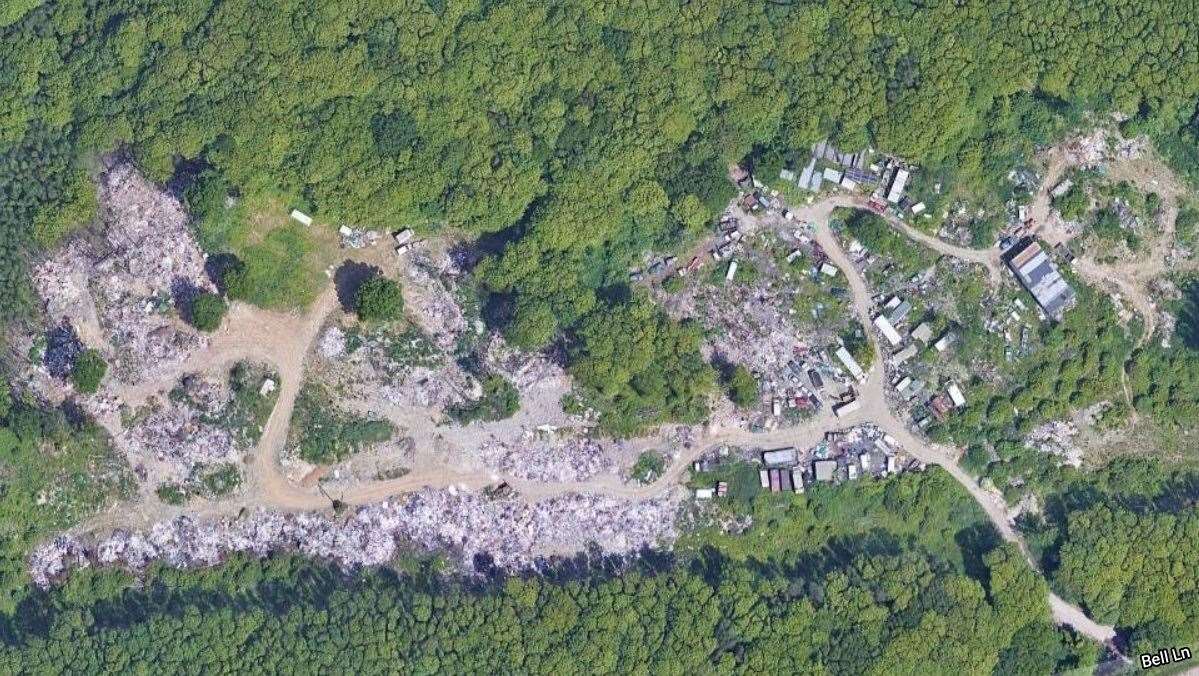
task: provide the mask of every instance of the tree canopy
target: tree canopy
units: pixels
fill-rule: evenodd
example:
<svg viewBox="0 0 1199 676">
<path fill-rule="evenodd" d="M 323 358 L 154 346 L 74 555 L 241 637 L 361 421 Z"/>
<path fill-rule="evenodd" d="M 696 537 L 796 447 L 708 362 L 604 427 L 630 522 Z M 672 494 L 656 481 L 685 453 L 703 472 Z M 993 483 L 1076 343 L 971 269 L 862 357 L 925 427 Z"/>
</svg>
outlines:
<svg viewBox="0 0 1199 676">
<path fill-rule="evenodd" d="M 403 315 L 404 301 L 401 288 L 398 282 L 381 275 L 376 275 L 362 283 L 355 296 L 355 306 L 359 318 L 365 321 L 389 321 L 399 319 Z"/>
</svg>

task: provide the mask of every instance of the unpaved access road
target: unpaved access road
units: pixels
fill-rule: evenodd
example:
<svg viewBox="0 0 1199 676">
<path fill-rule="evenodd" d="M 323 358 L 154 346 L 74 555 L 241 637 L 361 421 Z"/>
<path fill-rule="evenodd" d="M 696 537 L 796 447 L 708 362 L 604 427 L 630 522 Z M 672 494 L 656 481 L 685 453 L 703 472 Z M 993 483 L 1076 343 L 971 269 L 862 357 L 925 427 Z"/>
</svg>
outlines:
<svg viewBox="0 0 1199 676">
<path fill-rule="evenodd" d="M 889 409 L 884 394 L 886 385 L 882 353 L 871 326 L 871 293 L 829 228 L 829 216 L 835 207 L 862 207 L 861 199 L 838 195 L 794 210 L 798 219 L 815 224 L 814 237 L 849 282 L 856 316 L 867 330 L 875 354 L 874 365 L 859 388 L 860 410 L 843 418 L 836 418 L 826 409 L 797 427 L 756 434 L 743 430 L 706 429 L 696 440 L 690 451 L 674 461 L 663 475 L 649 485 L 628 485 L 611 476 L 578 483 L 550 483 L 526 481 L 481 470 L 465 471 L 441 468 L 418 471 L 395 480 L 362 482 L 332 497 L 357 506 L 428 487 L 443 488 L 454 486 L 475 490 L 505 480 L 527 501 L 566 493 L 599 494 L 631 500 L 643 499 L 678 489 L 679 480 L 693 461 L 719 444 L 763 446 L 776 445 L 813 446 L 828 432 L 871 422 L 895 438 L 909 454 L 926 463 L 942 466 L 972 495 L 1006 541 L 1016 544 L 1035 568 L 1021 537 L 1013 528 L 1001 496 L 983 489 L 956 464 L 957 449 L 934 445 L 917 438 Z M 320 488 L 289 481 L 277 461 L 286 441 L 291 414 L 303 379 L 305 359 L 327 316 L 337 308 L 334 289 L 330 286 L 304 315 L 273 313 L 236 303 L 224 326 L 229 327 L 179 370 L 211 370 L 247 358 L 273 365 L 282 378 L 278 400 L 258 443 L 255 461 L 247 466 L 247 489 L 238 497 L 187 507 L 187 513 L 200 518 L 234 514 L 244 508 L 258 507 L 294 511 L 313 511 L 331 508 L 331 500 Z M 1055 619 L 1099 641 L 1110 642 L 1116 634 L 1113 627 L 1091 622 L 1082 610 L 1053 595 L 1049 598 Z M 900 222 L 888 219 L 899 230 L 947 255 L 956 256 L 998 272 L 998 261 L 988 253 L 962 249 L 922 235 Z M 123 392 L 133 400 L 141 400 L 174 384 L 162 380 Z M 113 511 L 89 525 L 94 530 L 132 516 L 126 511 Z M 646 437 L 633 443 L 646 448 L 661 444 L 661 437 Z M 784 225 L 758 222 L 755 227 L 778 227 Z"/>
</svg>

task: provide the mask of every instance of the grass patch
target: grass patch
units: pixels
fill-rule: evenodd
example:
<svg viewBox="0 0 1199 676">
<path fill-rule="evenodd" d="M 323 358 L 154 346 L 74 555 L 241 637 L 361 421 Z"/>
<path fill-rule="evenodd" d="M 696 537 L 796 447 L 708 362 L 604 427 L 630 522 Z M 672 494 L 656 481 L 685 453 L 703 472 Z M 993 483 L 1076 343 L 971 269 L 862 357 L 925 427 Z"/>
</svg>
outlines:
<svg viewBox="0 0 1199 676">
<path fill-rule="evenodd" d="M 161 484 L 156 490 L 156 494 L 163 503 L 175 506 L 183 505 L 187 500 L 190 494 L 182 484 L 174 482 Z"/>
<path fill-rule="evenodd" d="M 240 361 L 229 373 L 229 383 L 233 396 L 232 402 L 222 411 L 218 424 L 229 430 L 240 440 L 251 445 L 257 442 L 277 400 L 280 381 L 278 375 L 268 367 Z M 263 388 L 268 380 L 275 384 L 268 393 L 262 394 Z"/>
<path fill-rule="evenodd" d="M 181 482 L 170 482 L 160 485 L 156 490 L 156 494 L 161 501 L 167 504 L 178 506 L 183 504 L 193 497 L 212 499 L 223 497 L 232 493 L 241 485 L 243 478 L 241 470 L 235 463 L 218 463 L 211 465 L 201 465 L 196 467 L 188 478 Z"/>
<path fill-rule="evenodd" d="M 232 396 L 231 400 L 218 411 L 212 414 L 202 414 L 200 420 L 204 423 L 213 425 L 229 431 L 242 446 L 251 446 L 256 444 L 278 398 L 279 376 L 267 366 L 248 362 L 238 362 L 229 372 L 228 383 Z M 197 410 L 204 411 L 204 406 L 191 400 L 185 388 L 180 386 L 172 390 L 170 395 L 173 399 L 185 400 Z M 268 380 L 274 383 L 274 387 L 263 393 L 263 387 Z"/>
<path fill-rule="evenodd" d="M 296 448 L 301 459 L 314 464 L 330 464 L 339 462 L 371 445 L 389 440 L 395 431 L 393 425 L 388 421 L 360 416 L 339 410 L 330 394 L 324 387 L 310 383 L 304 385 L 299 394 L 292 415 L 289 436 L 289 447 Z"/>
<path fill-rule="evenodd" d="M 388 355 L 390 359 L 402 368 L 433 368 L 441 364 L 442 355 L 439 349 L 419 327 L 407 323 L 401 332 L 387 334 L 386 338 L 388 342 Z"/>
<path fill-rule="evenodd" d="M 925 249 L 895 229 L 880 216 L 868 211 L 844 209 L 838 209 L 833 217 L 842 227 L 844 236 L 858 241 L 872 253 L 887 261 L 889 265 L 882 272 L 904 279 L 924 270 L 934 262 L 934 256 Z"/>
<path fill-rule="evenodd" d="M 721 481 L 728 482 L 729 490 L 725 500 L 738 505 L 738 509 L 749 510 L 761 490 L 758 465 L 745 461 L 734 461 L 720 464 L 703 472 L 693 473 L 688 485 L 692 488 L 711 487 Z"/>
<path fill-rule="evenodd" d="M 184 194 L 192 214 L 197 241 L 209 254 L 232 254 L 238 262 L 223 274 L 223 283 L 231 297 L 265 308 L 282 309 L 303 308 L 310 304 L 325 281 L 323 271 L 334 259 L 337 250 L 336 239 L 330 229 L 317 226 L 306 227 L 288 218 L 289 209 L 285 200 L 277 195 L 234 196 L 234 191 L 219 174 L 210 171 L 200 175 Z"/>
<path fill-rule="evenodd" d="M 272 231 L 260 242 L 246 247 L 236 253 L 240 261 L 240 266 L 226 275 L 225 282 L 230 297 L 266 308 L 304 308 L 315 298 L 320 285 L 320 275 L 309 274 L 316 248 L 300 224 L 290 224 Z"/>
</svg>

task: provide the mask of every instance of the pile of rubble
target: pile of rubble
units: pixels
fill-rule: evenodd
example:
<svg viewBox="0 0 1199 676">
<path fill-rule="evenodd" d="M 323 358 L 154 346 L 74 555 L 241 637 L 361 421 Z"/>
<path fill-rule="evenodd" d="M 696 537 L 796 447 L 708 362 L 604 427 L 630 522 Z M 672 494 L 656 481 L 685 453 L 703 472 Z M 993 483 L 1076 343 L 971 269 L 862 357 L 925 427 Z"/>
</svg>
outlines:
<svg viewBox="0 0 1199 676">
<path fill-rule="evenodd" d="M 442 350 L 448 351 L 454 348 L 460 335 L 468 329 L 468 323 L 452 292 L 451 281 L 446 280 L 456 268 L 452 260 L 446 255 L 439 265 L 430 253 L 424 252 L 411 258 L 411 263 L 405 269 L 407 279 L 406 286 L 413 287 L 418 292 L 406 295 L 410 302 L 411 313 Z"/>
<path fill-rule="evenodd" d="M 1025 444 L 1029 447 L 1042 452 L 1058 456 L 1064 464 L 1079 467 L 1083 464 L 1083 449 L 1078 446 L 1074 440 L 1080 432 L 1073 422 L 1054 421 L 1043 424 L 1032 430 L 1025 439 Z"/>
<path fill-rule="evenodd" d="M 479 382 L 468 375 L 455 363 L 450 363 L 438 368 L 421 367 L 410 369 L 399 382 L 390 382 L 377 387 L 364 382 L 358 392 L 359 398 L 368 399 L 375 391 L 387 403 L 399 406 L 442 409 L 454 404 L 476 399 L 483 393 Z"/>
<path fill-rule="evenodd" d="M 337 359 L 345 354 L 347 349 L 347 340 L 344 330 L 338 326 L 330 326 L 321 335 L 318 340 L 317 349 L 318 354 L 323 358 L 327 360 Z"/>
<path fill-rule="evenodd" d="M 545 354 L 540 352 L 532 353 L 510 347 L 501 335 L 497 333 L 492 335 L 483 351 L 484 363 L 490 371 L 501 375 L 514 384 L 522 393 L 538 385 L 566 380 L 567 376 L 563 368 L 548 358 Z"/>
<path fill-rule="evenodd" d="M 1066 156 L 1071 163 L 1086 167 L 1094 167 L 1111 158 L 1134 159 L 1143 156 L 1149 144 L 1147 136 L 1140 136 L 1130 139 L 1113 137 L 1107 129 L 1098 128 L 1089 134 L 1071 140 L 1062 146 Z"/>
<path fill-rule="evenodd" d="M 213 566 L 236 552 L 263 556 L 276 551 L 297 551 L 308 556 L 330 560 L 347 569 L 388 563 L 405 542 L 427 551 L 452 550 L 465 570 L 470 570 L 479 555 L 487 556 L 499 568 L 514 570 L 531 568 L 543 555 L 578 551 L 593 541 L 605 552 L 618 554 L 673 541 L 676 534 L 674 520 L 679 504 L 675 496 L 633 503 L 611 498 L 572 494 L 531 503 L 514 500 L 493 500 L 452 490 L 429 490 L 363 508 L 342 523 L 311 513 L 254 512 L 243 518 L 216 522 L 199 522 L 185 516 L 158 523 L 146 532 L 119 531 L 91 546 L 72 536 L 60 536 L 36 549 L 30 559 L 31 577 L 43 589 L 60 580 L 71 568 L 92 565 L 118 565 L 137 572 L 158 560 L 180 568 Z"/>
<path fill-rule="evenodd" d="M 568 483 L 583 481 L 598 474 L 616 472 L 616 464 L 609 458 L 604 446 L 592 439 L 582 437 L 558 440 L 534 430 L 528 430 L 521 439 L 508 443 L 492 439 L 484 443 L 479 449 L 479 457 L 488 468 L 509 476 L 532 481 Z"/>
<path fill-rule="evenodd" d="M 679 294 L 660 298 L 660 302 L 672 316 L 698 318 L 709 331 L 708 351 L 728 357 L 756 372 L 767 374 L 779 372 L 791 358 L 796 348 L 806 343 L 799 335 L 790 312 L 792 298 L 786 284 L 791 273 L 778 271 L 766 256 L 756 256 L 753 261 L 760 269 L 759 280 L 751 284 L 714 285 L 702 282 L 691 284 Z"/>
<path fill-rule="evenodd" d="M 117 163 L 101 176 L 99 200 L 107 227 L 101 239 L 75 240 L 33 269 L 33 284 L 46 304 L 47 316 L 52 323 L 70 322 L 87 344 L 104 344 L 112 348 L 111 363 L 113 375 L 127 382 L 137 382 L 165 372 L 185 360 L 189 352 L 204 347 L 207 340 L 167 313 L 173 302 L 186 301 L 197 292 L 213 288 L 205 272 L 205 257 L 195 241 L 188 224 L 188 216 L 179 201 L 143 177 L 131 164 Z"/>
<path fill-rule="evenodd" d="M 347 392 L 349 397 L 367 401 L 381 400 L 392 405 L 440 408 L 480 396 L 481 388 L 478 382 L 467 374 L 457 362 L 444 358 L 439 348 L 433 348 L 433 339 L 422 335 L 418 337 L 376 332 L 358 336 L 359 345 L 351 353 L 346 328 L 332 324 L 320 334 L 316 348 L 325 372 L 323 378 L 340 391 Z M 428 343 L 420 348 L 399 344 L 400 348 L 432 353 L 412 363 L 402 363 L 396 359 L 397 341 L 414 341 Z"/>
</svg>

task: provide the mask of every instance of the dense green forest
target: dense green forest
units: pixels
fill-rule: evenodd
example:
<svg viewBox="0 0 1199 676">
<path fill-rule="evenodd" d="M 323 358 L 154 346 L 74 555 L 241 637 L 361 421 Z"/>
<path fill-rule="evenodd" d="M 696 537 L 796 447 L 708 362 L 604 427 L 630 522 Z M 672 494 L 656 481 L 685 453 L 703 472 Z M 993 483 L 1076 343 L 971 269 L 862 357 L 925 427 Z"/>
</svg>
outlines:
<svg viewBox="0 0 1199 676">
<path fill-rule="evenodd" d="M 1194 565 L 1199 548 L 1199 473 L 1168 468 L 1154 460 L 1125 458 L 1093 472 L 1075 476 L 1046 495 L 1044 515 L 1025 518 L 1022 526 L 1034 551 L 1038 551 L 1052 586 L 1066 597 L 1078 601 L 1097 621 L 1114 624 L 1128 640 L 1131 655 L 1166 645 L 1193 645 L 1199 638 L 1199 573 Z"/>
<path fill-rule="evenodd" d="M 1045 583 L 1010 546 L 1003 545 L 968 496 L 945 473 L 935 470 L 844 490 L 817 487 L 811 496 L 758 496 L 759 510 L 784 509 L 760 528 L 764 539 L 781 527 L 811 528 L 806 538 L 789 529 L 748 555 L 729 550 L 727 541 L 698 542 L 674 555 L 648 553 L 629 566 L 602 557 L 581 555 L 535 577 L 454 582 L 425 564 L 410 563 L 407 576 L 374 570 L 351 576 L 291 557 L 233 561 L 218 569 L 186 573 L 157 568 L 135 589 L 123 573 L 81 570 L 61 591 L 32 595 L 0 624 L 0 668 L 6 672 L 112 672 L 151 664 L 164 673 L 206 671 L 322 673 L 493 672 L 496 668 L 527 673 L 928 673 L 931 664 L 944 673 L 1005 674 L 1049 673 L 1095 662 L 1099 647 L 1050 626 Z M 883 505 L 902 504 L 906 519 L 887 513 Z M 848 509 L 861 518 L 844 521 Z"/>
<path fill-rule="evenodd" d="M 7 318 L 29 306 L 22 265 L 31 251 L 58 238 L 90 208 L 83 174 L 96 154 L 125 144 L 151 177 L 164 182 L 198 174 L 218 189 L 192 191 L 198 202 L 214 203 L 224 193 L 280 196 L 328 221 L 383 226 L 451 227 L 483 236 L 494 254 L 479 270 L 494 319 L 521 345 L 541 346 L 619 301 L 626 271 L 647 247 L 662 247 L 701 229 L 728 197 L 727 163 L 773 149 L 796 149 L 828 135 L 847 148 L 869 144 L 908 156 L 958 186 L 990 185 L 1014 151 L 1060 127 L 1063 111 L 1116 108 L 1135 116 L 1128 125 L 1159 137 L 1179 166 L 1195 160 L 1184 139 L 1194 134 L 1199 75 L 1199 30 L 1195 7 L 1163 2 L 983 2 L 689 3 L 542 4 L 531 0 L 343 3 L 157 2 L 128 0 L 110 3 L 6 2 L 0 29 L 0 307 Z M 310 297 L 277 285 L 305 248 L 292 232 L 281 230 L 259 244 L 238 274 L 240 296 L 268 304 Z M 653 411 L 676 415 L 692 411 L 691 392 L 637 393 Z M 626 384 L 614 379 L 593 390 L 628 393 Z M 675 374 L 659 372 L 647 381 L 671 380 Z M 628 397 L 607 407 L 629 411 Z"/>
</svg>

